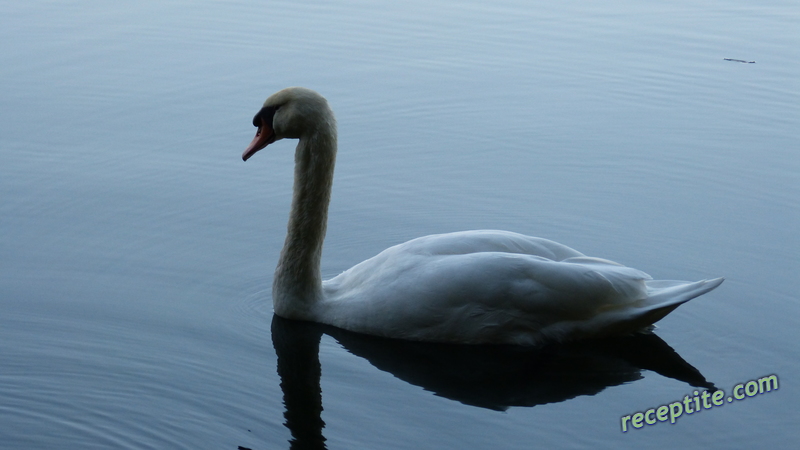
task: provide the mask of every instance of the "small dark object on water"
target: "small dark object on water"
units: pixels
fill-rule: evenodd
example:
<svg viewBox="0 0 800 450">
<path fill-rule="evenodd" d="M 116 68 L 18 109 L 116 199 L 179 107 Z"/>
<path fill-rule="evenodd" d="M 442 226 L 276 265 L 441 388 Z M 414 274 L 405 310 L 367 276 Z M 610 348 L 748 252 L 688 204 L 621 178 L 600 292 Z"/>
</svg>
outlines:
<svg viewBox="0 0 800 450">
<path fill-rule="evenodd" d="M 744 63 L 753 64 L 756 62 L 754 61 L 750 61 L 742 60 L 738 59 L 724 58 L 724 60 L 728 61 Z"/>
</svg>

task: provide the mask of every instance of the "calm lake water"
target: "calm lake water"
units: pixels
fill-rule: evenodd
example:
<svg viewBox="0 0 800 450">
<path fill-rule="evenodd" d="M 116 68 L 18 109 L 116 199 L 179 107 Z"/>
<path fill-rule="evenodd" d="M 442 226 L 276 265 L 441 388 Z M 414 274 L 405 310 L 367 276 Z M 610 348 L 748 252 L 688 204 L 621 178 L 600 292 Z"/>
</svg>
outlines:
<svg viewBox="0 0 800 450">
<path fill-rule="evenodd" d="M 0 448 L 252 448 L 406 449 L 655 448 L 786 448 L 800 439 L 796 418 L 800 401 L 800 303 L 798 299 L 800 199 L 800 5 L 789 1 L 531 2 L 295 2 L 3 2 L 0 6 L 0 388 Z M 322 327 L 272 320 L 271 281 L 288 220 L 294 142 L 279 142 L 243 164 L 239 155 L 255 133 L 250 121 L 268 94 L 290 85 L 308 86 L 327 96 L 338 116 L 340 148 L 322 269 L 328 278 L 392 245 L 425 234 L 480 228 L 505 229 L 556 240 L 590 255 L 612 259 L 664 279 L 727 278 L 720 288 L 687 304 L 660 322 L 655 336 L 534 349 L 494 350 L 381 341 Z M 775 373 L 780 389 L 623 433 L 621 417 L 684 399 L 712 384 L 730 395 L 735 385 Z"/>
</svg>

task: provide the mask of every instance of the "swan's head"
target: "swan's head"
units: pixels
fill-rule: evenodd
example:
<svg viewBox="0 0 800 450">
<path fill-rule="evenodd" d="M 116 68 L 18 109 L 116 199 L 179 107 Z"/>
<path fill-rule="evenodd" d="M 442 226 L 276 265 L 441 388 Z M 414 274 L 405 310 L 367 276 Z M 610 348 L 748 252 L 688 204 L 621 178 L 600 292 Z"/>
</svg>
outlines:
<svg viewBox="0 0 800 450">
<path fill-rule="evenodd" d="M 323 129 L 328 130 L 335 126 L 335 119 L 325 98 L 313 90 L 300 87 L 290 87 L 277 92 L 269 97 L 265 102 L 262 109 L 254 116 L 253 123 L 258 129 L 253 140 L 243 153 L 242 158 L 244 162 L 257 152 L 273 142 L 285 138 L 300 138 Z"/>
</svg>

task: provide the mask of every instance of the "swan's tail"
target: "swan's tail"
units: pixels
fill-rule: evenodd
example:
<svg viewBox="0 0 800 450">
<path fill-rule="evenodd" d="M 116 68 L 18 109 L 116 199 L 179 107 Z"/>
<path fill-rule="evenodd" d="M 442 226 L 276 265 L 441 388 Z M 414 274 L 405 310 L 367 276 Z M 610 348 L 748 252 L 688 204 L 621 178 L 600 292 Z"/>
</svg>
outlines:
<svg viewBox="0 0 800 450">
<path fill-rule="evenodd" d="M 602 313 L 587 321 L 580 322 L 562 323 L 556 331 L 555 336 L 593 337 L 628 334 L 645 329 L 661 319 L 685 302 L 704 294 L 716 288 L 723 282 L 724 277 L 694 282 L 659 280 L 646 280 L 647 297 L 640 306 L 626 307 Z"/>
<path fill-rule="evenodd" d="M 719 286 L 725 279 L 721 277 L 715 279 L 707 280 L 703 280 L 691 283 L 681 281 L 651 280 L 646 281 L 648 296 L 647 303 L 651 306 L 646 306 L 637 315 L 646 319 L 647 322 L 651 324 L 661 319 L 680 305 L 694 298 L 709 292 Z"/>
<path fill-rule="evenodd" d="M 724 278 L 719 278 L 688 283 L 684 281 L 656 280 L 650 280 L 646 281 L 648 297 L 644 306 L 623 311 L 623 317 L 616 318 L 617 325 L 609 323 L 609 334 L 616 334 L 640 330 L 660 320 L 682 304 L 694 298 L 709 292 L 717 287 L 723 282 Z M 619 331 L 614 331 L 619 326 Z"/>
</svg>

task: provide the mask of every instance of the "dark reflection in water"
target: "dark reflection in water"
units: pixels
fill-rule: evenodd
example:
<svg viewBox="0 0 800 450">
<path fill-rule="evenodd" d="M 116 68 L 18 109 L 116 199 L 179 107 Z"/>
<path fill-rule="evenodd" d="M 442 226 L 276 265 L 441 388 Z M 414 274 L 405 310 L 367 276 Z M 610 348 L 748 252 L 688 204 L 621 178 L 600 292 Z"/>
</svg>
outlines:
<svg viewBox="0 0 800 450">
<path fill-rule="evenodd" d="M 323 333 L 332 336 L 350 353 L 364 358 L 377 368 L 440 396 L 466 404 L 501 411 L 513 406 L 526 407 L 565 401 L 582 395 L 594 395 L 609 387 L 644 378 L 640 371 L 649 370 L 694 386 L 713 390 L 717 388 L 664 341 L 654 334 L 641 334 L 530 348 L 513 346 L 436 344 L 395 340 L 363 335 L 324 325 L 289 320 L 274 316 L 272 323 L 272 339 L 278 358 L 278 371 L 284 396 L 286 425 L 292 433 L 291 449 L 326 449 L 323 433 L 322 402 L 320 379 L 319 343 Z"/>
<path fill-rule="evenodd" d="M 326 448 L 322 430 L 325 424 L 321 417 L 322 407 L 321 389 L 320 385 L 321 367 L 319 359 L 319 345 L 323 330 L 321 326 L 308 322 L 291 321 L 273 315 L 272 328 L 272 341 L 278 357 L 278 372 L 284 397 L 286 425 L 292 434 L 291 449 L 322 449 Z"/>
</svg>

